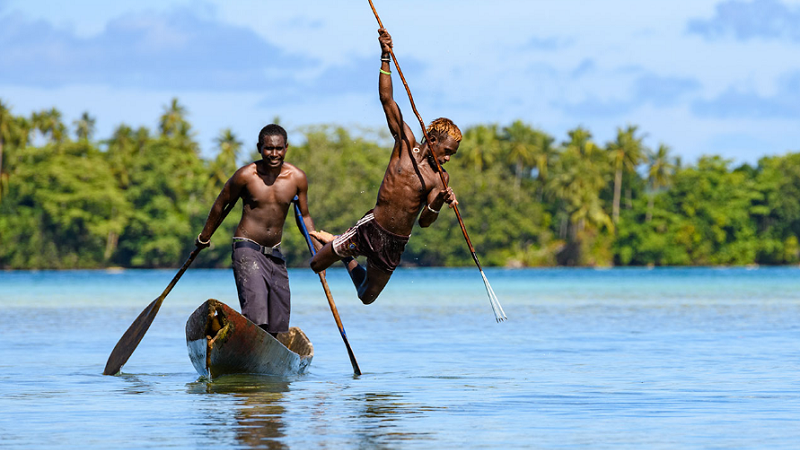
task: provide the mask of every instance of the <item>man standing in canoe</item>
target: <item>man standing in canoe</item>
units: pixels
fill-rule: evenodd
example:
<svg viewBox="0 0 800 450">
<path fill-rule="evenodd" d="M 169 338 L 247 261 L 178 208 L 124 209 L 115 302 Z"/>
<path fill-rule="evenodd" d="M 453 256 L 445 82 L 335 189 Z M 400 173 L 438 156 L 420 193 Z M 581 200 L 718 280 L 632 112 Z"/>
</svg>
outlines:
<svg viewBox="0 0 800 450">
<path fill-rule="evenodd" d="M 283 226 L 295 195 L 307 230 L 314 230 L 314 225 L 308 210 L 307 199 L 308 184 L 305 172 L 284 161 L 288 146 L 286 132 L 280 125 L 272 124 L 266 126 L 260 131 L 257 146 L 262 159 L 239 168 L 226 183 L 213 205 L 203 229 L 196 239 L 196 245 L 201 248 L 208 247 L 211 237 L 235 203 L 241 198 L 243 202 L 242 216 L 233 238 L 233 268 L 242 314 L 274 336 L 278 333 L 288 331 L 290 312 L 290 295 L 288 277 L 284 258 L 280 251 Z"/>
<path fill-rule="evenodd" d="M 311 268 L 318 273 L 340 260 L 345 263 L 362 302 L 368 304 L 373 303 L 385 286 L 399 263 L 417 216 L 420 227 L 428 227 L 437 219 L 442 204 L 458 204 L 453 190 L 443 185 L 433 157 L 443 166 L 457 151 L 462 137 L 459 129 L 450 119 L 440 118 L 435 120 L 426 128 L 432 142 L 417 142 L 410 128 L 403 120 L 401 112 L 393 97 L 390 62 L 391 36 L 383 27 L 378 32 L 382 52 L 379 76 L 379 94 L 390 132 L 396 141 L 378 195 L 375 207 L 352 227 L 338 237 L 323 231 L 309 233 L 326 244 L 311 260 Z M 367 268 L 363 268 L 352 258 L 361 255 L 367 257 Z M 449 181 L 449 174 L 444 173 L 444 178 Z"/>
</svg>

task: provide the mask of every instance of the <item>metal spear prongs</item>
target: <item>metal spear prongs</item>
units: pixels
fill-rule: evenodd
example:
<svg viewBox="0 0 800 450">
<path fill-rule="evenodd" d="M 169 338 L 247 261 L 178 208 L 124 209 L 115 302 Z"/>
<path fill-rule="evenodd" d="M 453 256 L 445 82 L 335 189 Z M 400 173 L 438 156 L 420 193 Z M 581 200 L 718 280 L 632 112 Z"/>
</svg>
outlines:
<svg viewBox="0 0 800 450">
<path fill-rule="evenodd" d="M 495 318 L 498 323 L 507 320 L 507 317 L 500 303 L 487 278 L 482 270 L 480 270 L 490 302 Z"/>
</svg>

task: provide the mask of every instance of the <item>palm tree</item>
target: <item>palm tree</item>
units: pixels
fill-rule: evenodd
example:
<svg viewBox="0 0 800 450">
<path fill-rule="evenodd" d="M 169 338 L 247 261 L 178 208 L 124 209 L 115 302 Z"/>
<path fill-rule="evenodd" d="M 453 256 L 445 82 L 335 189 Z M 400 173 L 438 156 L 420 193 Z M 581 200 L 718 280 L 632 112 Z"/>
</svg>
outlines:
<svg viewBox="0 0 800 450">
<path fill-rule="evenodd" d="M 159 130 L 162 136 L 169 137 L 183 137 L 188 136 L 188 132 L 191 126 L 185 121 L 186 112 L 185 107 L 179 104 L 177 98 L 173 98 L 169 106 L 167 106 L 159 120 Z"/>
<path fill-rule="evenodd" d="M 107 154 L 110 166 L 121 189 L 125 189 L 129 186 L 130 180 L 130 166 L 135 157 L 134 152 L 135 147 L 134 142 L 133 130 L 127 125 L 123 123 L 116 127 L 113 132 L 111 138 L 106 141 L 108 147 Z"/>
<path fill-rule="evenodd" d="M 3 171 L 3 152 L 5 143 L 10 141 L 13 137 L 15 120 L 7 106 L 0 99 L 0 183 L 2 183 Z M 1 190 L 0 194 L 2 194 Z"/>
<path fill-rule="evenodd" d="M 552 144 L 555 140 L 545 133 L 528 126 L 518 119 L 510 126 L 504 129 L 505 139 L 510 146 L 509 157 L 515 164 L 516 185 L 518 189 L 525 172 L 533 168 L 538 169 L 537 179 L 542 180 L 546 178 L 548 161 L 553 151 Z"/>
<path fill-rule="evenodd" d="M 32 114 L 32 126 L 37 129 L 45 136 L 49 136 L 50 142 L 57 143 L 62 143 L 65 135 L 66 128 L 61 120 L 62 114 L 55 108 Z"/>
<path fill-rule="evenodd" d="M 480 125 L 472 128 L 466 131 L 462 144 L 463 153 L 465 153 L 464 161 L 471 162 L 476 172 L 479 172 L 494 162 L 499 152 L 500 146 L 498 135 L 497 125 L 493 124 L 488 126 L 484 125 Z"/>
<path fill-rule="evenodd" d="M 670 186 L 679 161 L 672 162 L 676 160 L 669 156 L 670 148 L 664 144 L 660 144 L 656 152 L 650 152 L 648 156 L 648 181 L 651 191 L 648 202 L 646 217 L 646 222 L 651 222 L 655 195 L 660 189 Z"/>
<path fill-rule="evenodd" d="M 10 108 L 0 100 L 0 198 L 1 200 L 6 189 L 9 178 L 10 166 L 7 162 L 12 160 L 10 157 L 14 148 L 22 148 L 27 145 L 30 126 L 29 122 L 23 117 L 14 117 L 11 113 Z"/>
<path fill-rule="evenodd" d="M 618 127 L 616 140 L 608 144 L 608 148 L 614 169 L 615 173 L 614 182 L 614 191 L 612 211 L 613 223 L 618 223 L 620 211 L 620 203 L 623 172 L 635 172 L 636 167 L 645 160 L 645 148 L 642 143 L 643 137 L 636 137 L 637 126 L 630 125 L 624 130 Z"/>
<path fill-rule="evenodd" d="M 90 116 L 88 112 L 84 112 L 79 119 L 73 122 L 76 128 L 76 135 L 80 141 L 88 141 L 92 136 L 94 132 L 96 122 L 95 118 Z"/>
<path fill-rule="evenodd" d="M 589 131 L 580 127 L 567 133 L 571 139 L 563 144 L 563 149 L 554 160 L 553 169 L 547 181 L 546 186 L 549 193 L 561 202 L 566 211 L 568 219 L 571 224 L 569 236 L 571 240 L 576 241 L 580 239 L 579 234 L 586 226 L 614 228 L 612 222 L 603 208 L 600 193 L 606 183 L 606 164 L 602 149 L 593 142 Z"/>
<path fill-rule="evenodd" d="M 219 147 L 219 152 L 215 160 L 210 167 L 211 176 L 207 185 L 207 194 L 212 195 L 217 194 L 228 178 L 237 170 L 237 161 L 242 144 L 236 137 L 230 128 L 223 130 L 215 140 Z"/>
</svg>

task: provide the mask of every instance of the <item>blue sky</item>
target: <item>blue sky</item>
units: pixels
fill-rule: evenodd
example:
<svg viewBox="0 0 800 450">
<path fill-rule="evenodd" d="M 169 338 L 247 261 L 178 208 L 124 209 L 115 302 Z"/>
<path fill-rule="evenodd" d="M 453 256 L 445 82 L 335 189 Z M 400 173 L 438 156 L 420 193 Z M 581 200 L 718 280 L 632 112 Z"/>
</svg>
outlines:
<svg viewBox="0 0 800 450">
<path fill-rule="evenodd" d="M 614 138 L 616 128 L 635 123 L 645 133 L 648 146 L 665 143 L 690 164 L 703 154 L 718 154 L 737 162 L 754 162 L 762 156 L 800 150 L 800 0 L 648 1 L 621 0 L 497 1 L 473 0 L 374 0 L 385 26 L 393 35 L 396 53 L 424 120 L 448 116 L 463 128 L 480 123 L 508 124 L 519 118 L 563 140 L 568 130 L 580 125 L 589 129 L 600 144 Z M 159 114 L 174 96 L 186 106 L 205 155 L 212 154 L 213 139 L 228 126 L 250 147 L 260 128 L 277 116 L 293 133 L 309 124 L 337 124 L 355 128 L 385 126 L 377 95 L 379 55 L 375 20 L 366 0 L 282 2 L 261 0 L 216 2 L 178 1 L 0 0 L 0 96 L 18 115 L 56 106 L 69 124 L 86 110 L 97 118 L 97 138 L 106 138 L 119 123 L 155 128 Z M 395 96 L 413 128 L 417 128 L 400 81 L 395 75 Z"/>
</svg>

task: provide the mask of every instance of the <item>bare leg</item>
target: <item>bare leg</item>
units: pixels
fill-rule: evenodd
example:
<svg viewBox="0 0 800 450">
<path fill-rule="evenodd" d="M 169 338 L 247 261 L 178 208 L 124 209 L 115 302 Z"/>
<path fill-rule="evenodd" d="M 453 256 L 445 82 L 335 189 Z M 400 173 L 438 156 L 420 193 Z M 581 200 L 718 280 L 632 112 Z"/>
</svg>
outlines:
<svg viewBox="0 0 800 450">
<path fill-rule="evenodd" d="M 344 265 L 347 269 L 352 281 L 357 289 L 363 284 L 366 278 L 367 273 L 365 268 L 359 264 L 354 258 L 350 257 L 346 257 L 341 260 Z"/>
<path fill-rule="evenodd" d="M 388 282 L 391 276 L 391 274 L 375 268 L 368 264 L 366 271 L 366 276 L 360 286 L 357 286 L 358 292 L 358 296 L 365 305 L 372 304 L 382 291 Z"/>
<path fill-rule="evenodd" d="M 311 260 L 310 265 L 312 269 L 316 274 L 326 269 L 336 262 L 342 259 L 340 256 L 333 251 L 333 247 L 331 242 L 328 242 L 321 248 Z"/>
<path fill-rule="evenodd" d="M 336 237 L 329 233 L 322 231 L 313 231 L 309 233 L 321 242 L 325 242 L 325 246 L 311 259 L 311 268 L 317 273 L 321 272 L 329 267 L 337 261 L 341 260 L 347 269 L 360 298 L 364 304 L 370 304 L 374 302 L 390 279 L 391 274 L 377 269 L 370 265 L 365 270 L 354 258 L 350 257 L 343 258 L 334 252 L 332 245 L 332 240 Z"/>
</svg>

